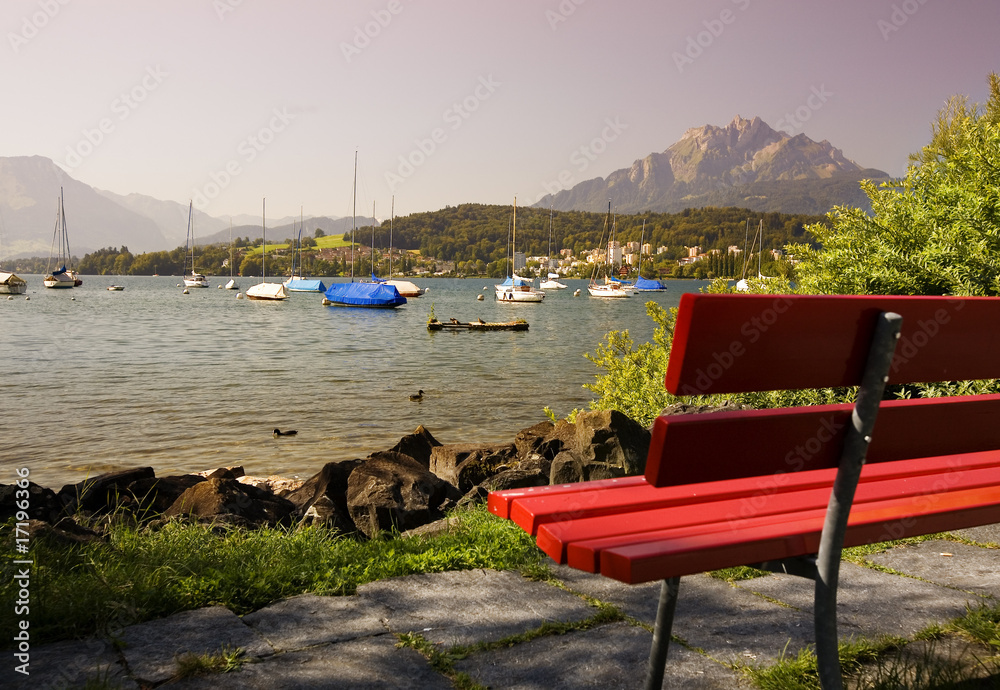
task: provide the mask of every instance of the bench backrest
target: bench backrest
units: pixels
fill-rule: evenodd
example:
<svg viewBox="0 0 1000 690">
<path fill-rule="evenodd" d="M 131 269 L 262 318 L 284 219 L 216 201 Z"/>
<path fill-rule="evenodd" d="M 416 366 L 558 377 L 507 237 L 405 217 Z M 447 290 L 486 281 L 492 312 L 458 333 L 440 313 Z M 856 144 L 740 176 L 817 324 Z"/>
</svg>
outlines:
<svg viewBox="0 0 1000 690">
<path fill-rule="evenodd" d="M 897 296 L 802 296 L 685 294 L 681 300 L 665 382 L 670 393 L 685 395 L 846 386 L 860 384 L 876 320 L 880 312 L 891 311 L 902 315 L 902 330 L 888 382 L 899 383 L 1000 378 L 1000 298 L 901 297 Z M 837 466 L 852 405 L 825 406 L 661 417 L 656 420 L 646 470 L 646 479 L 658 487 Z M 1000 395 L 956 398 L 887 401 L 881 406 L 867 462 L 880 462 L 935 455 L 1000 449 Z"/>
</svg>

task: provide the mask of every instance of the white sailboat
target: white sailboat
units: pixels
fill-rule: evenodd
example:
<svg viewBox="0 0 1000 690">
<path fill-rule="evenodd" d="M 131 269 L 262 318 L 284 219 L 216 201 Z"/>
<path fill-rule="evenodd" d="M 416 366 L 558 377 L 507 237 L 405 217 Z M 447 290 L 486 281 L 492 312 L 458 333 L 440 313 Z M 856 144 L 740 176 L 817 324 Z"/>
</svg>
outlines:
<svg viewBox="0 0 1000 690">
<path fill-rule="evenodd" d="M 257 300 L 280 301 L 288 298 L 288 293 L 284 285 L 280 283 L 270 283 L 266 282 L 266 198 L 262 203 L 262 282 L 247 289 L 245 294 L 248 299 Z"/>
<path fill-rule="evenodd" d="M 410 281 L 406 280 L 398 280 L 392 278 L 392 261 L 391 257 L 392 247 L 392 234 L 394 215 L 394 195 L 391 204 L 390 228 L 389 251 L 389 261 L 388 280 L 379 281 L 396 288 L 400 295 L 407 298 L 414 297 L 420 297 L 426 292 L 426 288 L 422 288 Z"/>
<path fill-rule="evenodd" d="M 600 265 L 596 261 L 595 263 L 588 289 L 589 294 L 594 297 L 615 299 L 620 298 L 627 298 L 631 296 L 631 291 L 627 289 L 624 284 L 610 280 L 605 275 L 605 282 L 600 284 L 597 280 L 597 275 Z M 608 229 L 611 217 L 611 203 L 609 200 L 609 208 L 604 230 Z M 604 232 L 602 229 L 601 242 L 599 246 L 604 243 Z"/>
<path fill-rule="evenodd" d="M 12 272 L 0 271 L 0 294 L 15 295 L 25 294 L 27 286 L 26 281 Z"/>
<path fill-rule="evenodd" d="M 503 283 L 495 286 L 496 300 L 503 302 L 534 303 L 541 303 L 546 295 L 543 291 L 534 289 L 532 280 L 517 275 L 513 270 Z M 516 245 L 516 196 L 513 207 L 513 226 L 511 244 L 511 252 Z"/>
<path fill-rule="evenodd" d="M 190 248 L 191 272 L 183 277 L 183 283 L 185 288 L 205 288 L 209 287 L 209 283 L 205 275 L 196 272 L 195 267 L 195 243 L 193 223 L 193 201 L 189 201 L 189 213 L 187 235 Z"/>
<path fill-rule="evenodd" d="M 58 200 L 56 220 L 53 236 L 52 248 L 50 248 L 50 263 L 57 239 L 59 243 L 59 257 L 57 262 L 61 264 L 60 268 L 47 274 L 43 279 L 43 285 L 47 288 L 72 288 L 82 284 L 77 274 L 72 268 L 70 251 L 69 246 L 64 204 L 63 189 L 60 187 L 60 196 Z"/>
<path fill-rule="evenodd" d="M 235 280 L 234 253 L 234 247 L 232 239 L 232 219 L 230 225 L 230 259 L 229 263 L 231 271 L 231 277 L 224 287 L 228 290 L 239 290 L 239 287 Z"/>
<path fill-rule="evenodd" d="M 541 290 L 556 289 L 566 289 L 568 286 L 558 281 L 559 273 L 548 272 L 546 280 L 540 282 L 539 286 Z M 551 247 L 552 233 L 553 211 L 550 205 L 550 220 L 547 262 L 546 268 L 549 269 L 551 262 Z"/>
<path fill-rule="evenodd" d="M 756 233 L 753 242 L 749 247 L 749 253 L 747 253 L 746 240 L 745 241 L 745 258 L 741 276 L 735 287 L 737 291 L 745 292 L 750 290 L 750 286 L 747 279 L 748 259 L 752 255 L 754 246 L 758 247 L 758 273 L 757 278 L 760 280 L 767 280 L 771 278 L 762 274 L 761 269 L 761 261 L 763 250 L 762 245 L 763 239 L 762 235 L 763 229 L 763 220 L 761 219 Z M 747 237 L 749 219 L 747 222 Z"/>
</svg>

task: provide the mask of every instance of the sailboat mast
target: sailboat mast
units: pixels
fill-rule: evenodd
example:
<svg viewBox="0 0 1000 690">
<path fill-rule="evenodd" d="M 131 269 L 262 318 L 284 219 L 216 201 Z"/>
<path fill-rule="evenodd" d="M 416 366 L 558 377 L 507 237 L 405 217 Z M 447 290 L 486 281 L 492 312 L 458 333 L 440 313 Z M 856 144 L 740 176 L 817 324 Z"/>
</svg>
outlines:
<svg viewBox="0 0 1000 690">
<path fill-rule="evenodd" d="M 393 229 L 394 213 L 394 195 L 392 195 L 391 200 L 390 232 L 389 244 L 388 273 L 388 278 L 391 279 L 392 277 L 391 263 L 392 233 Z"/>
<path fill-rule="evenodd" d="M 358 154 L 356 149 L 354 172 L 354 178 L 352 196 L 353 196 L 352 215 L 352 219 L 353 225 L 352 230 L 351 253 L 351 273 L 352 283 L 354 280 L 354 244 L 356 232 L 356 189 L 357 167 L 357 160 Z"/>
<path fill-rule="evenodd" d="M 374 248 L 375 236 L 375 202 L 373 199 L 372 231 L 371 234 L 372 235 L 371 248 L 371 271 L 373 278 L 375 274 Z"/>
<path fill-rule="evenodd" d="M 64 203 L 63 189 L 61 186 L 60 191 L 60 204 L 61 222 L 63 243 L 65 250 L 66 261 L 71 269 L 73 268 L 69 245 Z"/>
<path fill-rule="evenodd" d="M 262 198 L 262 284 L 266 279 L 266 198 Z"/>
<path fill-rule="evenodd" d="M 516 271 L 514 258 L 516 250 L 516 195 L 513 202 L 513 224 L 511 250 L 511 274 L 514 275 Z"/>
</svg>

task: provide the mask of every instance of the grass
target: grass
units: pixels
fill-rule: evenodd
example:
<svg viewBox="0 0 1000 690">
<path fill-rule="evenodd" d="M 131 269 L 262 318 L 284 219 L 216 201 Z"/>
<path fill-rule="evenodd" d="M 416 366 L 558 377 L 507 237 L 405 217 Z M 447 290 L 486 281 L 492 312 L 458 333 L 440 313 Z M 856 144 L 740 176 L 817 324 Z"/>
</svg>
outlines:
<svg viewBox="0 0 1000 690">
<path fill-rule="evenodd" d="M 178 671 L 176 677 L 183 678 L 221 673 L 226 673 L 237 670 L 243 665 L 243 650 L 239 648 L 233 649 L 224 648 L 220 653 L 195 655 L 191 653 L 185 654 L 177 658 Z"/>
<path fill-rule="evenodd" d="M 481 568 L 539 571 L 542 556 L 531 538 L 514 524 L 491 516 L 484 506 L 457 512 L 457 525 L 452 531 L 431 537 L 403 539 L 389 535 L 369 541 L 340 536 L 324 528 L 247 530 L 241 529 L 213 530 L 212 526 L 172 522 L 156 531 L 126 524 L 111 524 L 106 542 L 68 546 L 38 539 L 32 544 L 33 567 L 30 592 L 32 641 L 41 643 L 101 633 L 113 637 L 124 626 L 214 604 L 223 604 L 238 614 L 254 611 L 278 599 L 306 592 L 329 595 L 350 595 L 362 584 L 386 578 L 418 573 Z M 8 564 L 3 565 L 0 600 L 15 601 L 18 592 Z M 14 606 L 0 608 L 0 625 L 15 630 Z M 10 523 L 1 530 L 8 544 L 13 541 Z"/>
</svg>

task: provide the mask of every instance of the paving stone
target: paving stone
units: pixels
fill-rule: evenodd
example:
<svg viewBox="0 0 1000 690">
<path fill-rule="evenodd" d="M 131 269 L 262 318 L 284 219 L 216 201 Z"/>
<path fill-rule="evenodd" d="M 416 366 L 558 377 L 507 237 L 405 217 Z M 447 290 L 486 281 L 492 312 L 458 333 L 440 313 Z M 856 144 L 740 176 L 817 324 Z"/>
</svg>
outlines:
<svg viewBox="0 0 1000 690">
<path fill-rule="evenodd" d="M 973 592 L 985 596 L 1000 597 L 1000 550 L 982 548 L 957 542 L 934 540 L 911 545 L 901 545 L 893 547 L 886 552 L 869 557 L 871 562 L 935 583 Z"/>
<path fill-rule="evenodd" d="M 387 607 L 356 596 L 320 596 L 308 594 L 283 600 L 252 613 L 243 616 L 243 622 L 249 625 L 277 651 L 292 651 L 320 644 L 376 635 L 389 631 L 383 621 L 388 618 L 389 611 Z"/>
<path fill-rule="evenodd" d="M 137 684 L 126 676 L 118 654 L 107 642 L 92 637 L 85 640 L 67 641 L 38 646 L 31 649 L 27 676 L 13 670 L 17 663 L 5 661 L 8 665 L 0 676 L 0 686 L 14 690 L 44 690 L 60 688 L 82 687 L 89 681 L 106 681 L 119 684 L 122 690 L 138 688 Z"/>
<path fill-rule="evenodd" d="M 309 649 L 266 657 L 244 665 L 238 670 L 230 673 L 186 679 L 160 686 L 174 690 L 301 690 L 319 688 L 326 690 L 450 690 L 453 686 L 449 680 L 432 669 L 422 655 L 410 648 L 397 648 L 394 635 L 384 634 L 379 636 L 314 647 Z"/>
<path fill-rule="evenodd" d="M 806 645 L 814 643 L 812 615 L 768 601 L 748 590 L 744 590 L 704 574 L 681 577 L 677 605 L 672 632 L 692 646 L 703 649 L 711 657 L 727 664 L 765 665 L 775 662 L 784 654 L 793 654 Z M 570 588 L 618 606 L 628 614 L 650 625 L 655 624 L 660 588 L 660 582 L 632 585 L 561 566 L 553 568 L 558 577 Z M 798 586 L 811 588 L 809 581 L 801 580 Z"/>
<path fill-rule="evenodd" d="M 173 677 L 177 672 L 177 657 L 187 653 L 198 655 L 220 653 L 226 650 L 243 649 L 246 657 L 253 657 L 273 654 L 274 650 L 236 615 L 223 606 L 214 606 L 178 613 L 163 619 L 146 622 L 124 628 L 121 635 L 124 656 L 133 677 L 149 682 L 160 682 Z"/>
<path fill-rule="evenodd" d="M 475 682 L 495 690 L 574 690 L 579 688 L 630 689 L 643 686 L 652 638 L 651 634 L 642 628 L 624 623 L 614 623 L 591 629 L 541 637 L 505 648 L 475 654 L 454 664 L 456 671 L 468 673 Z M 675 645 L 669 651 L 665 680 L 665 687 L 705 690 L 743 687 L 740 677 L 733 671 L 697 653 Z"/>
<path fill-rule="evenodd" d="M 952 533 L 982 544 L 989 544 L 1000 545 L 1000 524 L 995 524 L 953 531 Z"/>
<path fill-rule="evenodd" d="M 853 636 L 872 638 L 881 634 L 911 636 L 933 623 L 945 621 L 964 613 L 966 602 L 973 598 L 969 594 L 930 583 L 886 573 L 844 562 L 840 569 L 837 602 L 839 635 L 842 642 Z M 757 592 L 795 607 L 807 614 L 810 630 L 812 626 L 814 586 L 810 580 L 793 576 L 775 574 L 770 576 L 737 583 L 740 589 Z"/>
<path fill-rule="evenodd" d="M 387 625 L 392 632 L 418 632 L 434 643 L 453 645 L 495 640 L 536 628 L 546 621 L 580 621 L 595 615 L 597 611 L 581 599 L 548 584 L 528 580 L 516 573 L 490 570 L 465 571 L 415 575 L 369 583 L 358 588 L 357 597 L 389 608 Z"/>
</svg>

